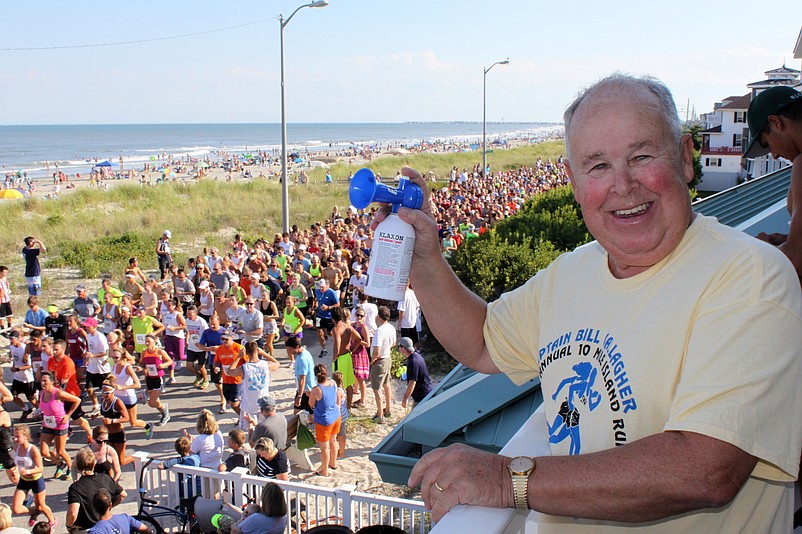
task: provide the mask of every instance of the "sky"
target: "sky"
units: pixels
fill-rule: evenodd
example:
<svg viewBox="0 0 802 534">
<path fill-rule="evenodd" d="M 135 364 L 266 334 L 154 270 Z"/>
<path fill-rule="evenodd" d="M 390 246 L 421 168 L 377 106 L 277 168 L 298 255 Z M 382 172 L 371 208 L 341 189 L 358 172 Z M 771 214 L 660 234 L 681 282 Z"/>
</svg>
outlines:
<svg viewBox="0 0 802 534">
<path fill-rule="evenodd" d="M 746 83 L 764 79 L 764 71 L 787 65 L 800 70 L 801 62 L 792 55 L 802 24 L 802 1 L 776 0 L 762 4 L 743 0 L 606 1 L 474 0 L 330 0 L 327 8 L 301 8 L 284 29 L 286 110 L 287 122 L 482 121 L 483 69 L 508 57 L 510 65 L 496 65 L 487 74 L 487 121 L 560 122 L 563 110 L 581 88 L 614 71 L 655 75 L 671 88 L 683 119 L 687 108 L 702 114 L 726 96 L 747 94 Z M 304 1 L 274 0 L 100 2 L 92 0 L 69 2 L 44 0 L 35 2 L 3 2 L 0 8 L 0 124 L 280 123 L 280 50 L 279 13 L 289 16 Z M 129 41 L 143 42 L 113 46 L 94 46 Z"/>
</svg>

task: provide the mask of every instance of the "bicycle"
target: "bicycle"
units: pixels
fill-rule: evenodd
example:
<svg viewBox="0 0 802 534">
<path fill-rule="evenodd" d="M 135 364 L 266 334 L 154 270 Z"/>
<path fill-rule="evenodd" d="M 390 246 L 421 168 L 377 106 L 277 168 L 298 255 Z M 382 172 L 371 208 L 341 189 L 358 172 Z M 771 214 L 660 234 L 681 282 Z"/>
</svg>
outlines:
<svg viewBox="0 0 802 534">
<path fill-rule="evenodd" d="M 144 486 L 144 479 L 148 466 L 154 461 L 150 457 L 142 468 L 139 481 L 139 504 L 138 511 L 134 518 L 150 527 L 154 534 L 165 534 L 165 531 L 157 519 L 165 517 L 173 518 L 180 528 L 179 532 L 183 534 L 204 534 L 193 512 L 188 509 L 190 499 L 182 499 L 180 505 L 173 508 L 160 505 L 158 501 L 148 498 Z M 186 530 L 189 525 L 189 531 Z"/>
</svg>

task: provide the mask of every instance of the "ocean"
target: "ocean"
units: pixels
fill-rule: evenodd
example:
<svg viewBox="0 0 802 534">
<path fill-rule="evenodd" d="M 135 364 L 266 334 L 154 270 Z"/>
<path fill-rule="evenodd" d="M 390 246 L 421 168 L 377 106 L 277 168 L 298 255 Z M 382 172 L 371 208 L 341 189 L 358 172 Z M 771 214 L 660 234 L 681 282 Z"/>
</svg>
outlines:
<svg viewBox="0 0 802 534">
<path fill-rule="evenodd" d="M 94 163 L 109 160 L 116 164 L 122 155 L 126 168 L 141 168 L 144 163 L 158 159 L 161 154 L 170 154 L 177 158 L 189 157 L 200 159 L 208 157 L 214 160 L 220 153 L 237 154 L 261 150 L 278 155 L 281 136 L 280 123 L 267 124 L 184 124 L 0 126 L 0 165 L 3 173 L 23 171 L 33 178 L 44 178 L 54 171 L 55 162 L 66 174 L 87 173 Z M 289 150 L 308 150 L 312 152 L 335 152 L 354 145 L 386 147 L 436 141 L 476 144 L 481 142 L 482 122 L 411 122 L 405 123 L 289 123 L 286 131 Z M 506 139 L 540 139 L 562 131 L 562 125 L 551 123 L 487 123 L 487 142 Z"/>
</svg>

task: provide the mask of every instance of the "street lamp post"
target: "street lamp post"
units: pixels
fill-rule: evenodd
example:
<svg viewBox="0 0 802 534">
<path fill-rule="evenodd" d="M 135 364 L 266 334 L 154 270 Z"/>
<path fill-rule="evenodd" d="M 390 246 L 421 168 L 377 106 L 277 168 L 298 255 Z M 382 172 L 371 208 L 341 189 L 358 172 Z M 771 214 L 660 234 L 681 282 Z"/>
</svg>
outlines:
<svg viewBox="0 0 802 534">
<path fill-rule="evenodd" d="M 483 161 L 482 170 L 482 176 L 485 176 L 487 167 L 486 156 L 487 153 L 486 148 L 486 77 L 488 72 L 496 65 L 509 65 L 509 58 L 496 62 L 483 70 L 483 123 L 482 144 L 483 154 L 482 163 Z"/>
<path fill-rule="evenodd" d="M 287 137 L 286 130 L 285 97 L 284 60 L 284 29 L 296 13 L 300 10 L 307 7 L 326 7 L 329 3 L 325 0 L 321 0 L 302 5 L 295 9 L 289 17 L 285 20 L 281 14 L 279 15 L 280 29 L 280 82 L 281 126 L 281 154 L 282 206 L 282 232 L 289 232 L 289 195 L 287 171 Z"/>
</svg>

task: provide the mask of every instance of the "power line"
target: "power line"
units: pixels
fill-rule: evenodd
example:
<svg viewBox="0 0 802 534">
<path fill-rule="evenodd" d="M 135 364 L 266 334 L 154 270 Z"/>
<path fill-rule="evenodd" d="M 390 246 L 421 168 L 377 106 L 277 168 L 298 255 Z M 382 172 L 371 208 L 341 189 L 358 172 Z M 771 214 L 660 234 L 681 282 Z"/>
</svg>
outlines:
<svg viewBox="0 0 802 534">
<path fill-rule="evenodd" d="M 226 31 L 259 24 L 272 20 L 274 18 L 267 18 L 238 25 L 196 32 L 170 36 L 124 41 L 75 45 L 45 46 L 47 47 L 22 47 L 0 48 L 0 52 L 35 51 L 72 49 L 105 47 L 127 45 L 170 40 L 196 36 Z"/>
</svg>

